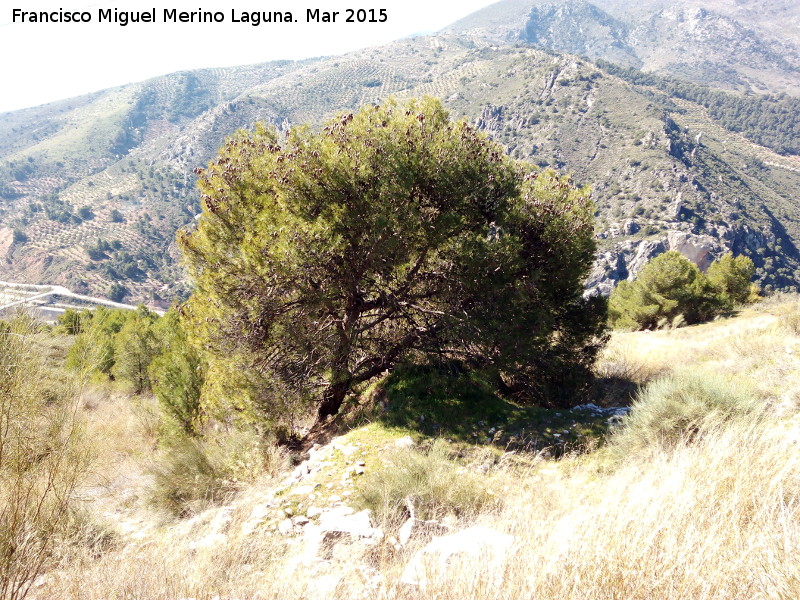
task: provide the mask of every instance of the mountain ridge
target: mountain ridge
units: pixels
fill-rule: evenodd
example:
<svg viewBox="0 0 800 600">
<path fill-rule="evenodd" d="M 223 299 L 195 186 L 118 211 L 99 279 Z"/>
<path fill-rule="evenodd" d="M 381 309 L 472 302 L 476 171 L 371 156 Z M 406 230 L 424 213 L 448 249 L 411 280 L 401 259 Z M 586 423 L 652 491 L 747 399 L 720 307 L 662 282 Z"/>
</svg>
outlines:
<svg viewBox="0 0 800 600">
<path fill-rule="evenodd" d="M 527 44 L 591 58 L 599 58 L 663 75 L 668 75 L 738 91 L 800 93 L 800 10 L 796 4 L 785 0 L 747 1 L 722 0 L 705 4 L 690 0 L 675 2 L 648 0 L 633 5 L 613 0 L 580 0 L 574 3 L 563 0 L 502 0 L 448 26 L 444 31 L 451 34 L 468 35 L 499 42 Z"/>
<path fill-rule="evenodd" d="M 646 259 L 669 246 L 697 256 L 717 256 L 728 249 L 751 255 L 758 268 L 758 281 L 771 288 L 791 288 L 800 282 L 800 216 L 794 199 L 800 186 L 800 159 L 754 143 L 748 136 L 763 129 L 756 118 L 752 127 L 736 133 L 718 112 L 717 99 L 730 100 L 731 111 L 761 111 L 754 117 L 770 119 L 768 131 L 793 131 L 781 112 L 765 116 L 765 106 L 791 106 L 791 97 L 726 96 L 689 83 L 681 98 L 674 95 L 677 80 L 628 72 L 614 66 L 519 43 L 500 45 L 475 35 L 456 35 L 450 29 L 439 35 L 411 38 L 341 56 L 177 73 L 39 107 L 0 114 L 0 239 L 0 274 L 6 279 L 65 285 L 79 293 L 108 294 L 113 283 L 125 287 L 127 301 L 144 301 L 164 305 L 188 292 L 173 234 L 200 213 L 192 169 L 204 166 L 231 132 L 263 120 L 283 130 L 305 122 L 317 127 L 328 117 L 392 95 L 403 97 L 430 94 L 443 99 L 454 118 L 466 118 L 499 142 L 511 156 L 571 173 L 577 182 L 592 185 L 597 205 L 598 259 L 588 287 L 606 294 L 617 280 L 630 277 Z M 499 22 L 530 1 L 506 0 L 507 14 L 495 18 Z"/>
</svg>

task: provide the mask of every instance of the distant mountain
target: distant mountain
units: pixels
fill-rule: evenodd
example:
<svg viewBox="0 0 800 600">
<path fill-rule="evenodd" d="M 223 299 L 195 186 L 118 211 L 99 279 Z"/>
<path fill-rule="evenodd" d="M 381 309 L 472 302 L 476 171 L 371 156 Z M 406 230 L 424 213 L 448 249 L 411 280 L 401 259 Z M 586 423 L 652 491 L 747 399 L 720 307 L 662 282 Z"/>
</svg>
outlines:
<svg viewBox="0 0 800 600">
<path fill-rule="evenodd" d="M 602 59 L 647 71 L 739 91 L 800 93 L 800 3 L 793 0 L 716 0 L 712 2 L 651 0 L 633 2 L 617 0 L 504 0 L 471 15 L 448 27 L 445 31 L 459 35 L 471 35 L 501 43 L 524 43 L 561 52 Z"/>
<path fill-rule="evenodd" d="M 443 98 L 455 117 L 465 117 L 499 141 L 513 157 L 572 173 L 575 180 L 592 186 L 598 209 L 597 234 L 600 250 L 589 287 L 604 292 L 636 271 L 649 257 L 675 247 L 702 265 L 729 248 L 753 257 L 762 285 L 791 288 L 800 282 L 800 193 L 800 105 L 793 97 L 726 94 L 680 79 L 626 69 L 625 64 L 647 69 L 642 48 L 654 42 L 632 44 L 632 16 L 621 14 L 621 3 L 569 4 L 580 25 L 573 24 L 573 32 L 593 32 L 571 40 L 571 51 L 608 58 L 612 51 L 619 53 L 613 64 L 531 47 L 524 39 L 562 39 L 542 22 L 556 23 L 558 10 L 536 3 L 506 0 L 457 23 L 441 35 L 413 38 L 339 57 L 179 73 L 35 108 L 0 114 L 0 279 L 64 285 L 76 292 L 164 304 L 188 292 L 173 238 L 178 227 L 189 226 L 200 211 L 193 168 L 205 165 L 230 133 L 262 119 L 282 129 L 301 123 L 319 124 L 328 116 L 394 95 L 405 97 L 428 94 Z M 759 39 L 778 39 L 766 25 L 758 27 Z M 637 11 L 646 16 L 657 3 L 642 2 Z"/>
</svg>

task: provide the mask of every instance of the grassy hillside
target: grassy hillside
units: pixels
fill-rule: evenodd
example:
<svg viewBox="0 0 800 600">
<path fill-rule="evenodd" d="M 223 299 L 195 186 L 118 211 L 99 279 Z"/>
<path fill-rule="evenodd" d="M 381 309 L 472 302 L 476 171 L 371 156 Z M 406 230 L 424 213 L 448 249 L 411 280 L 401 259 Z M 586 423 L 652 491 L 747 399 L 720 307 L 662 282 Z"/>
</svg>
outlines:
<svg viewBox="0 0 800 600">
<path fill-rule="evenodd" d="M 303 456 L 288 457 L 248 436 L 211 432 L 199 445 L 159 445 L 159 417 L 153 401 L 109 385 L 84 387 L 77 406 L 84 447 L 94 458 L 93 467 L 81 476 L 73 503 L 75 517 L 55 539 L 44 570 L 29 598 L 186 597 L 209 598 L 432 598 L 571 597 L 576 594 L 625 599 L 661 597 L 718 598 L 790 598 L 800 592 L 793 550 L 800 540 L 798 420 L 800 299 L 783 295 L 728 318 L 697 326 L 655 332 L 615 333 L 598 366 L 597 403 L 632 405 L 630 416 L 610 417 L 597 408 L 581 407 L 568 411 L 509 412 L 471 386 L 430 387 L 423 382 L 448 380 L 400 372 L 373 388 L 336 438 Z M 431 562 L 423 585 L 403 583 L 404 569 L 416 552 L 433 537 L 477 524 L 515 537 L 499 563 L 478 555 L 456 556 L 444 572 Z M 369 537 L 334 537 L 318 548 L 314 537 L 331 519 L 369 507 Z M 51 368 L 57 370 L 69 340 L 51 335 L 35 338 Z M 540 443 L 514 446 L 498 432 L 520 425 Z M 409 501 L 421 524 L 406 542 L 400 530 L 408 518 Z"/>
</svg>

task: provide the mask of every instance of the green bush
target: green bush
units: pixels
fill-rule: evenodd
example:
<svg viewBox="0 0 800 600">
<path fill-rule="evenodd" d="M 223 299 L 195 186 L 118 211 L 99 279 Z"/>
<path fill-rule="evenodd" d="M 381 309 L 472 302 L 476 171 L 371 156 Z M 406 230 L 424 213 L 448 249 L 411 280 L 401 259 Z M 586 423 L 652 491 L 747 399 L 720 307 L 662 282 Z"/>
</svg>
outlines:
<svg viewBox="0 0 800 600">
<path fill-rule="evenodd" d="M 62 325 L 67 331 L 80 332 L 68 353 L 66 364 L 68 368 L 88 374 L 101 373 L 129 384 L 137 394 L 151 389 L 151 384 L 149 368 L 152 361 L 162 350 L 163 343 L 156 326 L 159 317 L 141 305 L 136 310 L 99 308 L 93 313 L 65 314 Z"/>
<path fill-rule="evenodd" d="M 72 370 L 87 374 L 100 373 L 110 375 L 115 363 L 115 337 L 133 314 L 131 310 L 99 308 L 92 313 L 82 316 L 80 322 L 80 332 L 67 354 L 66 366 Z"/>
<path fill-rule="evenodd" d="M 88 310 L 79 311 L 75 309 L 68 309 L 58 317 L 58 329 L 69 335 L 79 335 L 88 325 L 92 318 L 92 313 Z"/>
<path fill-rule="evenodd" d="M 716 291 L 725 309 L 730 310 L 736 305 L 747 303 L 750 299 L 752 292 L 751 280 L 755 272 L 753 261 L 748 257 L 741 255 L 734 258 L 732 253 L 727 253 L 711 265 L 707 273 L 708 280 Z"/>
<path fill-rule="evenodd" d="M 634 282 L 621 281 L 609 298 L 608 314 L 611 325 L 618 328 L 637 329 L 655 329 L 667 324 L 678 323 L 695 324 L 709 319 L 749 300 L 751 295 L 750 280 L 754 273 L 752 260 L 741 256 L 735 258 L 729 253 L 713 263 L 705 276 L 696 265 L 676 251 L 670 251 L 656 257 L 643 267 Z"/>
<path fill-rule="evenodd" d="M 399 450 L 390 457 L 390 464 L 367 473 L 359 482 L 357 500 L 363 507 L 371 509 L 380 521 L 396 523 L 401 517 L 408 501 L 413 502 L 417 519 L 438 519 L 451 514 L 463 517 L 468 517 L 476 514 L 496 500 L 489 492 L 487 478 L 469 470 L 452 460 L 447 442 L 436 440 L 428 452 L 413 449 Z"/>
<path fill-rule="evenodd" d="M 451 362 L 440 364 L 418 365 L 401 365 L 377 386 L 376 392 L 385 399 L 386 408 L 378 415 L 379 420 L 388 426 L 419 431 L 427 435 L 442 435 L 463 440 L 471 440 L 475 421 L 482 420 L 492 423 L 505 422 L 512 411 L 518 408 L 504 399 L 490 383 L 483 378 L 481 373 L 470 371 L 460 364 Z"/>
<path fill-rule="evenodd" d="M 651 382 L 639 394 L 623 427 L 613 438 L 613 446 L 625 456 L 648 449 L 672 447 L 680 443 L 687 443 L 713 429 L 735 420 L 747 420 L 758 421 L 764 413 L 764 404 L 752 390 L 738 381 L 701 370 L 687 370 L 673 373 Z"/>
</svg>

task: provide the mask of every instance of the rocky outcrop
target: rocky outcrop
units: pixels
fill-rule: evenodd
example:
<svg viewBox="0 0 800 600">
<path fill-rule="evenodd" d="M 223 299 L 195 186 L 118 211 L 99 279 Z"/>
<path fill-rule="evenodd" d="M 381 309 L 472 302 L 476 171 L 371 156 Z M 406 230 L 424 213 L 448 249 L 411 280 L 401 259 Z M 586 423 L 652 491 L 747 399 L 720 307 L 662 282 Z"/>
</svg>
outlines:
<svg viewBox="0 0 800 600">
<path fill-rule="evenodd" d="M 669 250 L 675 250 L 696 264 L 703 272 L 709 267 L 713 260 L 728 250 L 728 246 L 721 241 L 709 235 L 700 235 L 672 229 L 663 239 L 629 240 L 617 243 L 612 249 L 600 253 L 597 257 L 586 283 L 586 295 L 609 295 L 618 282 L 625 280 L 633 280 L 641 269 L 653 258 Z"/>
<path fill-rule="evenodd" d="M 400 582 L 409 585 L 424 588 L 431 579 L 445 578 L 452 581 L 465 572 L 462 561 L 472 559 L 469 564 L 469 576 L 474 577 L 475 558 L 479 559 L 496 585 L 502 584 L 503 566 L 515 540 L 514 536 L 481 526 L 474 526 L 450 535 L 436 538 L 415 554 L 404 570 Z"/>
<path fill-rule="evenodd" d="M 667 236 L 667 249 L 677 251 L 697 265 L 701 271 L 706 271 L 713 261 L 716 253 L 722 249 L 719 243 L 711 237 L 706 235 L 695 235 L 680 231 L 670 231 Z"/>
<path fill-rule="evenodd" d="M 652 258 L 668 250 L 664 240 L 627 240 L 616 245 L 613 249 L 605 251 L 598 255 L 586 284 L 586 295 L 609 295 L 619 281 L 632 280 L 643 266 Z"/>
</svg>

